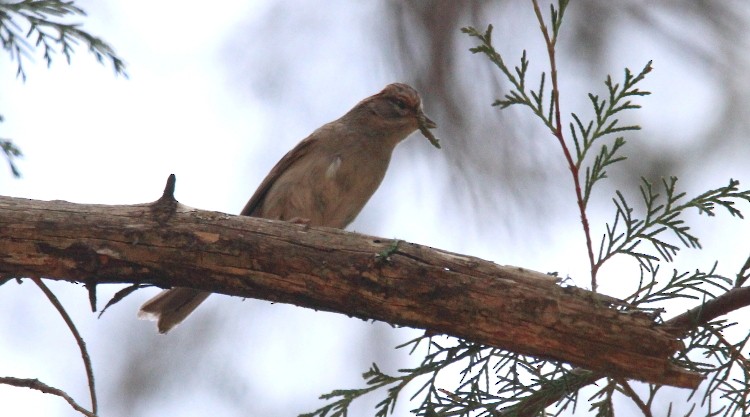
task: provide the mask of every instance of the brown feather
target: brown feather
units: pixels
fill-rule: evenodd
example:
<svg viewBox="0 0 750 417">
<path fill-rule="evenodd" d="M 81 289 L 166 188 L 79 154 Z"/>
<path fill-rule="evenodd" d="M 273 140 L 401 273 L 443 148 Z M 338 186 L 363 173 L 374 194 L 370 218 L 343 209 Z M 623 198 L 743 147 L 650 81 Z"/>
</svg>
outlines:
<svg viewBox="0 0 750 417">
<path fill-rule="evenodd" d="M 319 128 L 282 157 L 261 183 L 240 214 L 278 220 L 305 219 L 310 225 L 344 228 L 355 218 L 379 186 L 387 170 L 392 152 L 396 145 L 417 129 L 425 131 L 436 126 L 422 111 L 421 100 L 417 92 L 406 84 L 395 83 L 387 86 L 383 91 L 360 102 L 342 117 Z M 162 292 L 141 307 L 138 317 L 157 319 L 160 333 L 165 333 L 186 318 L 209 294 L 194 289 L 177 287 Z"/>
</svg>

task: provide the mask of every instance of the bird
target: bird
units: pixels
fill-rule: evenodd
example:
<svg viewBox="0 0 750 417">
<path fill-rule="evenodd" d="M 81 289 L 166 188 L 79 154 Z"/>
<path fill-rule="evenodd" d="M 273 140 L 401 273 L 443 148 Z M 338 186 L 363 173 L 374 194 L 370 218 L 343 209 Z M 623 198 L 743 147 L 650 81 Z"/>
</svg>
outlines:
<svg viewBox="0 0 750 417">
<path fill-rule="evenodd" d="M 418 129 L 435 147 L 440 148 L 439 143 L 429 130 L 438 127 L 424 112 L 420 95 L 415 89 L 405 83 L 391 83 L 379 92 L 361 101 L 341 117 L 320 127 L 285 154 L 271 170 L 244 207 L 240 215 L 295 222 L 311 226 L 322 226 L 343 229 L 353 221 L 380 185 L 386 173 L 394 148 Z M 211 293 L 183 287 L 175 287 L 163 291 L 143 304 L 138 313 L 139 318 L 157 321 L 158 332 L 164 334 L 181 322 L 199 306 Z"/>
</svg>

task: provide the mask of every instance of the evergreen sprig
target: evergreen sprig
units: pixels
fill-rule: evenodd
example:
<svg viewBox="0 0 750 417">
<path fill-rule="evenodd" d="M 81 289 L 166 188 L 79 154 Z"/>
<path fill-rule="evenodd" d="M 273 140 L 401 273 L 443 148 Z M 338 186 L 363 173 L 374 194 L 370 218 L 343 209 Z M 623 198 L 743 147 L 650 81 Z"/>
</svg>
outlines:
<svg viewBox="0 0 750 417">
<path fill-rule="evenodd" d="M 43 51 L 43 57 L 49 67 L 52 63 L 54 54 L 61 53 L 69 64 L 77 46 L 83 43 L 99 63 L 110 62 L 116 74 L 127 77 L 124 61 L 115 53 L 112 47 L 101 39 L 81 29 L 79 24 L 64 23 L 59 20 L 75 16 L 86 16 L 85 11 L 75 5 L 74 1 L 48 0 L 24 0 L 16 2 L 0 2 L 0 44 L 9 54 L 12 61 L 17 61 L 16 76 L 25 81 L 27 76 L 24 67 L 24 60 L 32 57 L 38 47 Z M 20 178 L 20 172 L 14 161 L 22 155 L 20 149 L 9 139 L 1 138 L 0 146 L 14 176 Z M 4 119 L 0 115 L 0 123 Z"/>
<path fill-rule="evenodd" d="M 750 333 L 733 343 L 728 341 L 724 335 L 726 330 L 738 325 L 738 323 L 724 319 L 719 319 L 708 323 L 694 330 L 684 341 L 686 347 L 675 360 L 678 365 L 706 374 L 707 379 L 704 383 L 705 391 L 700 395 L 691 394 L 690 399 L 693 404 L 693 408 L 700 407 L 704 409 L 706 415 L 712 416 L 737 417 L 750 415 L 750 364 L 747 357 L 742 352 L 747 351 L 750 340 Z M 652 390 L 657 390 L 662 387 L 652 386 Z"/>
<path fill-rule="evenodd" d="M 663 236 L 665 232 L 669 232 L 686 248 L 702 248 L 699 238 L 693 234 L 683 217 L 686 209 L 695 208 L 701 214 L 715 216 L 717 207 L 722 207 L 732 216 L 743 218 L 742 213 L 735 207 L 738 201 L 750 202 L 750 190 L 740 190 L 738 181 L 730 179 L 728 185 L 707 191 L 692 199 L 683 202 L 686 193 L 676 191 L 677 177 L 667 179 L 662 179 L 663 197 L 647 179 L 643 178 L 640 191 L 645 213 L 642 219 L 636 216 L 633 209 L 620 191 L 616 191 L 616 197 L 612 199 L 616 210 L 614 222 L 606 224 L 606 232 L 602 238 L 596 265 L 601 265 L 615 255 L 622 254 L 634 257 L 643 267 L 650 271 L 654 269 L 658 260 L 673 261 L 680 248 L 676 243 L 669 242 Z M 640 249 L 643 242 L 650 243 L 658 255 L 648 253 Z"/>
<path fill-rule="evenodd" d="M 608 380 L 606 384 L 594 394 L 589 397 L 590 406 L 589 411 L 595 411 L 597 417 L 614 417 L 614 410 L 613 397 L 618 388 L 617 383 L 613 380 Z"/>
<path fill-rule="evenodd" d="M 569 374 L 570 367 L 560 363 L 526 356 L 461 340 L 449 338 L 449 344 L 441 344 L 433 337 L 422 336 L 404 344 L 398 348 L 410 347 L 413 354 L 424 341 L 428 343 L 428 351 L 419 367 L 399 370 L 397 376 L 385 374 L 374 364 L 363 375 L 366 387 L 359 389 L 335 390 L 319 398 L 331 402 L 316 410 L 300 417 L 346 417 L 350 405 L 356 400 L 381 389 L 385 389 L 386 395 L 376 406 L 375 417 L 385 417 L 392 413 L 397 400 L 407 386 L 414 382 L 418 388 L 410 399 L 418 399 L 419 406 L 411 411 L 416 415 L 435 416 L 498 416 L 498 406 L 506 407 L 508 412 L 501 415 L 511 415 L 514 408 L 523 407 L 527 409 L 533 406 L 523 402 L 538 389 L 561 380 L 560 390 L 574 382 L 575 376 Z M 447 390 L 437 385 L 438 376 L 456 367 L 461 368 L 458 372 L 459 382 L 453 390 Z M 577 399 L 577 391 L 564 395 L 561 404 L 574 404 Z"/>
<path fill-rule="evenodd" d="M 10 139 L 0 138 L 0 147 L 2 151 L 14 177 L 19 178 L 20 176 L 20 172 L 15 163 L 16 159 L 21 157 L 22 153 L 20 150 Z M 4 118 L 0 114 L 0 123 L 4 122 Z"/>
<path fill-rule="evenodd" d="M 116 74 L 127 77 L 124 61 L 115 53 L 112 47 L 101 39 L 81 29 L 79 24 L 64 23 L 56 20 L 77 16 L 86 16 L 85 12 L 72 1 L 50 0 L 25 0 L 15 3 L 0 2 L 0 41 L 3 47 L 17 63 L 16 75 L 26 80 L 26 73 L 23 66 L 23 60 L 32 56 L 36 48 L 41 48 L 48 66 L 52 64 L 54 55 L 60 52 L 70 64 L 72 55 L 78 45 L 83 43 L 99 62 L 109 61 Z"/>
<path fill-rule="evenodd" d="M 324 400 L 334 401 L 310 413 L 303 414 L 299 417 L 346 417 L 349 407 L 353 401 L 379 389 L 386 388 L 386 397 L 376 405 L 376 417 L 384 417 L 393 412 L 398 397 L 406 386 L 419 377 L 426 376 L 427 379 L 412 397 L 412 399 L 423 393 L 427 393 L 423 405 L 430 402 L 432 397 L 438 393 L 435 383 L 438 373 L 453 364 L 469 360 L 476 357 L 485 348 L 479 345 L 459 341 L 458 345 L 446 348 L 433 341 L 428 337 L 422 336 L 397 347 L 402 348 L 411 346 L 411 354 L 415 351 L 423 341 L 427 341 L 433 352 L 427 354 L 420 365 L 416 368 L 399 370 L 397 376 L 388 375 L 381 371 L 377 365 L 373 364 L 369 370 L 362 375 L 367 387 L 359 389 L 335 390 L 319 397 Z"/>
<path fill-rule="evenodd" d="M 492 106 L 498 106 L 503 109 L 513 105 L 520 105 L 529 107 L 535 115 L 541 119 L 549 129 L 554 130 L 552 100 L 545 104 L 545 91 L 546 73 L 542 72 L 539 83 L 539 87 L 535 90 L 527 90 L 526 79 L 529 63 L 525 49 L 521 56 L 519 65 L 514 67 L 512 71 L 507 65 L 501 54 L 493 47 L 492 40 L 493 25 L 490 24 L 483 33 L 472 27 L 465 27 L 460 30 L 466 34 L 479 40 L 481 44 L 469 50 L 475 54 L 480 53 L 486 55 L 493 64 L 498 67 L 512 87 L 503 99 L 499 99 L 493 102 Z"/>
<path fill-rule="evenodd" d="M 626 110 L 640 109 L 640 105 L 632 103 L 628 98 L 649 95 L 650 92 L 640 90 L 637 86 L 653 68 L 650 60 L 643 69 L 636 75 L 626 68 L 622 86 L 618 83 L 614 83 L 610 75 L 604 82 L 608 90 L 608 97 L 603 99 L 596 95 L 589 93 L 588 97 L 594 110 L 595 118 L 587 123 L 582 122 L 581 118 L 575 113 L 571 114 L 573 121 L 569 126 L 575 149 L 575 166 L 579 171 L 596 141 L 609 135 L 628 131 L 641 130 L 638 125 L 621 125 L 619 120 L 613 117 Z M 617 136 L 610 148 L 605 143 L 601 146 L 593 164 L 585 169 L 583 196 L 584 206 L 587 206 L 594 186 L 597 182 L 607 177 L 606 168 L 611 165 L 626 159 L 618 153 L 626 143 L 622 136 Z"/>
<path fill-rule="evenodd" d="M 718 263 L 714 263 L 711 269 L 706 272 L 697 269 L 692 272 L 680 272 L 674 269 L 671 276 L 662 286 L 658 282 L 659 266 L 651 270 L 641 267 L 640 281 L 637 289 L 630 295 L 624 299 L 628 304 L 639 307 L 646 304 L 678 299 L 703 300 L 715 298 L 720 294 L 730 290 L 732 283 L 730 279 L 717 273 Z M 647 271 L 650 275 L 648 279 L 644 278 Z"/>
</svg>

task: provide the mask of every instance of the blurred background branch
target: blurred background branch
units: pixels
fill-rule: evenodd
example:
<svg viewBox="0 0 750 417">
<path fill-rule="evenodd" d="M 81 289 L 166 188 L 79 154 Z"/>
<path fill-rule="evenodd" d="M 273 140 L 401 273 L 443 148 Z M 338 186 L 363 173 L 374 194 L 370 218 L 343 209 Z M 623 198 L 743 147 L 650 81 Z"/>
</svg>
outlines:
<svg viewBox="0 0 750 417">
<path fill-rule="evenodd" d="M 0 112 L 6 117 L 0 137 L 16 139 L 27 156 L 18 164 L 26 178 L 6 184 L 2 193 L 33 198 L 124 204 L 148 200 L 153 182 L 175 171 L 187 184 L 178 198 L 193 206 L 236 213 L 274 162 L 297 141 L 389 82 L 404 81 L 416 86 L 424 97 L 425 110 L 438 121 L 444 151 L 437 156 L 417 141 L 404 142 L 382 187 L 353 226 L 358 231 L 410 240 L 507 264 L 535 265 L 537 270 L 556 271 L 581 286 L 586 282 L 582 236 L 569 209 L 572 202 L 557 151 L 534 121 L 523 112 L 489 107 L 508 87 L 487 64 L 466 52 L 472 45 L 458 28 L 496 23 L 495 36 L 501 51 L 514 54 L 527 47 L 531 62 L 543 63 L 539 31 L 526 2 L 457 0 L 358 2 L 331 0 L 288 3 L 278 0 L 206 3 L 172 0 L 149 3 L 83 0 L 75 3 L 90 14 L 81 28 L 105 36 L 127 57 L 131 78 L 127 85 L 79 59 L 71 71 L 65 66 L 25 66 L 31 82 L 21 85 L 16 66 L 2 62 Z M 83 290 L 55 288 L 68 305 L 81 305 L 81 313 L 71 312 L 84 335 L 91 335 L 92 358 L 107 370 L 98 375 L 102 407 L 111 416 L 182 414 L 289 416 L 316 408 L 315 396 L 334 388 L 360 382 L 360 373 L 375 361 L 385 373 L 419 365 L 405 353 L 393 354 L 392 347 L 419 335 L 378 323 L 360 323 L 324 313 L 308 313 L 290 307 L 218 298 L 169 338 L 157 337 L 149 326 L 135 321 L 133 313 L 141 300 L 126 300 L 111 311 L 107 322 L 91 320 Z M 623 123 L 643 125 L 643 130 L 629 135 L 630 159 L 612 171 L 606 187 L 637 191 L 641 175 L 658 184 L 659 177 L 678 176 L 688 195 L 732 177 L 748 183 L 747 115 L 750 105 L 750 84 L 747 80 L 750 7 L 745 1 L 666 1 L 662 2 L 577 0 L 569 8 L 558 49 L 563 107 L 585 116 L 589 105 L 581 91 L 589 91 L 592 81 L 654 59 L 654 70 L 645 83 L 653 94 L 642 102 L 644 109 Z M 42 351 L 60 337 L 26 287 L 7 283 L 0 291 L 0 331 L 6 347 L 4 367 L 50 378 L 50 384 L 80 377 L 80 370 L 67 367 L 62 350 Z M 716 222 L 697 230 L 705 246 L 727 258 L 716 273 L 733 276 L 747 257 L 747 228 L 731 222 Z M 601 273 L 614 279 L 603 282 L 603 293 L 618 294 L 626 283 L 615 268 Z M 652 403 L 666 410 L 675 392 L 661 388 Z M 592 215 L 599 218 L 610 203 L 592 195 Z M 370 415 L 376 402 L 356 404 L 351 414 Z M 69 409 L 49 407 L 36 414 L 69 416 Z M 713 265 L 713 258 L 694 257 L 696 266 Z M 689 406 L 676 402 L 671 411 L 684 414 Z M 682 312 L 693 306 L 676 304 L 669 311 Z M 735 326 L 727 330 L 746 336 L 747 328 Z M 648 394 L 650 387 L 633 385 L 634 391 Z M 25 404 L 45 407 L 37 398 Z M 20 398 L 0 392 L 1 400 Z M 45 63 L 41 48 L 34 57 Z"/>
</svg>

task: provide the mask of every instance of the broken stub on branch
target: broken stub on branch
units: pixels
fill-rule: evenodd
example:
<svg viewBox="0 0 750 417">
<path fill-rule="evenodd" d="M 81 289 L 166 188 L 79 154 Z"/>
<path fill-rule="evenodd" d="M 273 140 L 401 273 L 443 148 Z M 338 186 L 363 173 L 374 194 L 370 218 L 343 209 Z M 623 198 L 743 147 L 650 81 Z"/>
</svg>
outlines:
<svg viewBox="0 0 750 417">
<path fill-rule="evenodd" d="M 445 334 L 523 354 L 564 361 L 601 374 L 694 389 L 700 382 L 701 375 L 675 366 L 670 359 L 682 346 L 676 337 L 658 326 L 648 314 L 620 311 L 603 298 L 585 290 L 560 287 L 555 277 L 418 245 L 327 228 L 307 227 L 289 223 L 199 210 L 183 206 L 173 198 L 173 181 L 162 198 L 153 204 L 106 206 L 0 197 L 0 278 L 34 276 L 94 285 L 109 283 L 149 284 L 161 287 L 180 286 L 243 297 L 281 302 Z"/>
</svg>

